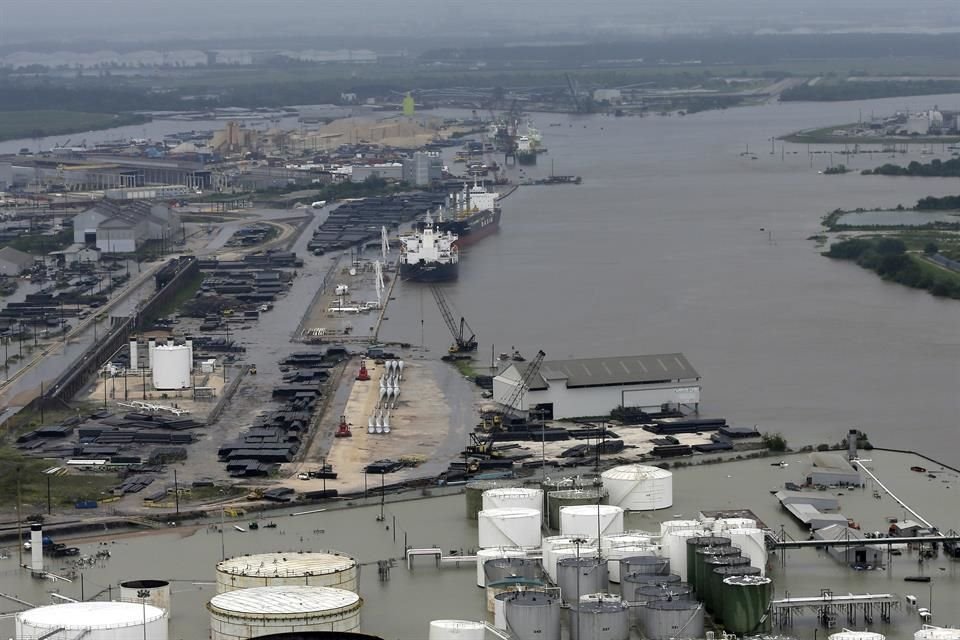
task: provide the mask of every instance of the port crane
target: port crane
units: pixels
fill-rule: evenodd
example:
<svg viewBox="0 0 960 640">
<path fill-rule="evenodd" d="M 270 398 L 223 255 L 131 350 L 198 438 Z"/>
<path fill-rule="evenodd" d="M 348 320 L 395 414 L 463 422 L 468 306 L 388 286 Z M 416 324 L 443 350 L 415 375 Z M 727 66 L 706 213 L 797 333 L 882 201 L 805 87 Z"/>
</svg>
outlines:
<svg viewBox="0 0 960 640">
<path fill-rule="evenodd" d="M 522 396 L 529 388 L 529 386 L 533 379 L 538 373 L 546 353 L 542 350 L 539 350 L 522 375 L 520 380 L 515 388 L 506 401 L 502 402 L 505 407 L 505 414 L 512 414 L 521 410 L 519 406 L 515 406 Z"/>
<path fill-rule="evenodd" d="M 430 288 L 438 307 L 449 330 L 454 339 L 454 343 L 449 348 L 449 353 L 464 353 L 476 351 L 478 347 L 475 334 L 466 322 L 465 318 L 461 316 L 459 326 L 459 330 L 455 322 L 453 316 L 446 299 L 441 289 L 436 286 L 431 286 Z"/>
</svg>

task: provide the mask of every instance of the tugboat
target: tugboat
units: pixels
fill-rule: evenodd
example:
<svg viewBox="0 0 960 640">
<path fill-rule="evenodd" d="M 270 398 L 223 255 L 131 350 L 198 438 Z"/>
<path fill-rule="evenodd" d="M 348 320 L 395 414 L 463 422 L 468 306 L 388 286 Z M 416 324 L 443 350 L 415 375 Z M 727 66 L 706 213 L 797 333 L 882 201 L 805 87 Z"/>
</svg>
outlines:
<svg viewBox="0 0 960 640">
<path fill-rule="evenodd" d="M 456 243 L 459 236 L 449 231 L 439 231 L 428 213 L 423 229 L 410 236 L 401 237 L 400 275 L 403 279 L 420 282 L 442 282 L 456 280 L 458 276 L 459 252 Z"/>
</svg>

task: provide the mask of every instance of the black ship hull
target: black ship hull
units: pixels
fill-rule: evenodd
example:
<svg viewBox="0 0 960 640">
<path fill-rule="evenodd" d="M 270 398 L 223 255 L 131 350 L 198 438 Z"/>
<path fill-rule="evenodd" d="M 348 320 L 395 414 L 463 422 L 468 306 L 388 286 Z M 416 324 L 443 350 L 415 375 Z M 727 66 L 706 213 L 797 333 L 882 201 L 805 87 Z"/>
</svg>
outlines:
<svg viewBox="0 0 960 640">
<path fill-rule="evenodd" d="M 417 282 L 444 282 L 456 280 L 458 276 L 458 263 L 447 263 L 425 262 L 421 262 L 410 264 L 401 263 L 400 268 L 400 275 L 402 279 Z"/>
<path fill-rule="evenodd" d="M 441 231 L 450 231 L 458 236 L 457 246 L 462 247 L 473 243 L 499 230 L 501 211 L 498 207 L 492 211 L 486 210 L 475 213 L 463 219 L 444 221 L 439 226 Z"/>
</svg>

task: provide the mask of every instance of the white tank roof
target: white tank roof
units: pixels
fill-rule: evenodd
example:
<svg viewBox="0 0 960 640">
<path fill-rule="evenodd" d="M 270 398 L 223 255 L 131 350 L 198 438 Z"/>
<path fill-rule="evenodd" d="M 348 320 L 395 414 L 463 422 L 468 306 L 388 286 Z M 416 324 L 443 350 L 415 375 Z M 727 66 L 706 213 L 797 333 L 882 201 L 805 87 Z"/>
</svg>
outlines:
<svg viewBox="0 0 960 640">
<path fill-rule="evenodd" d="M 670 471 L 656 467 L 644 465 L 621 465 L 603 472 L 600 476 L 606 480 L 626 480 L 633 481 L 645 479 L 655 479 L 673 477 Z"/>
<path fill-rule="evenodd" d="M 34 626 L 51 626 L 67 629 L 103 629 L 130 626 L 142 626 L 145 616 L 148 623 L 155 621 L 163 617 L 166 613 L 161 609 L 153 606 L 127 602 L 90 602 L 69 603 L 40 607 L 17 614 L 18 621 Z"/>
<path fill-rule="evenodd" d="M 298 552 L 257 554 L 233 557 L 217 564 L 217 571 L 228 574 L 255 577 L 268 577 L 319 575 L 325 575 L 350 570 L 357 566 L 356 560 L 349 556 L 332 551 L 302 553 Z"/>
<path fill-rule="evenodd" d="M 360 596 L 353 592 L 335 588 L 311 586 L 276 586 L 274 587 L 259 587 L 237 590 L 217 595 L 209 602 L 209 607 L 225 613 L 264 615 L 281 615 L 333 611 L 360 605 Z"/>
</svg>

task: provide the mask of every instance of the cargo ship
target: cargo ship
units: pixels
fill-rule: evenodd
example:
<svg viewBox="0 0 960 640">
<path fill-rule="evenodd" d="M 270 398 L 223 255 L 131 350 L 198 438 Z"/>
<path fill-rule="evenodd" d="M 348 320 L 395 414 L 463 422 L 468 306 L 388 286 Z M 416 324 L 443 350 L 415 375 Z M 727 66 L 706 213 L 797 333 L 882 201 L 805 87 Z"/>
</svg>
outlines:
<svg viewBox="0 0 960 640">
<path fill-rule="evenodd" d="M 401 237 L 400 277 L 406 280 L 421 282 L 443 282 L 458 279 L 459 253 L 456 243 L 459 237 L 448 230 L 441 230 L 428 213 L 424 226 L 412 235 Z"/>
<path fill-rule="evenodd" d="M 499 193 L 489 191 L 483 186 L 476 184 L 469 189 L 465 186 L 463 191 L 454 194 L 450 197 L 446 216 L 442 212 L 438 226 L 440 231 L 449 232 L 458 237 L 456 243 L 458 247 L 467 246 L 498 230 L 501 216 L 501 211 L 497 203 Z"/>
</svg>

